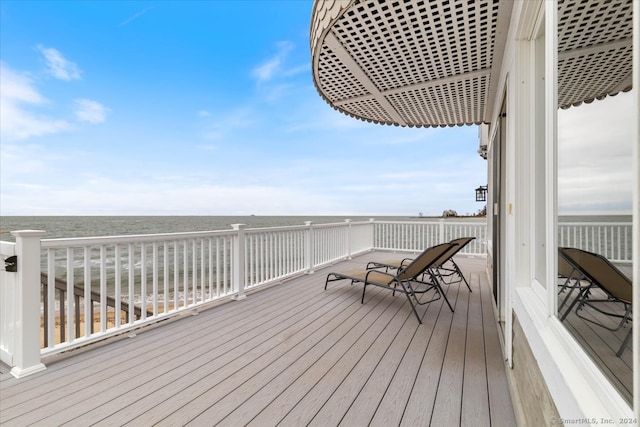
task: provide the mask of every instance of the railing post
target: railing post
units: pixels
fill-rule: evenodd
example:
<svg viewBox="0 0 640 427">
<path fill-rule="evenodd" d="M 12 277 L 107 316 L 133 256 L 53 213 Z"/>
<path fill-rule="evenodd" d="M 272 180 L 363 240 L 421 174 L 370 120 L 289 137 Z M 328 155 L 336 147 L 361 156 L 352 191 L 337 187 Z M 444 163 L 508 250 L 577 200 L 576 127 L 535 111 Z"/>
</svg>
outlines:
<svg viewBox="0 0 640 427">
<path fill-rule="evenodd" d="M 40 274 L 40 256 L 41 246 L 40 239 L 46 232 L 34 229 L 10 232 L 16 239 L 16 251 L 17 261 L 15 302 L 16 314 L 14 326 L 15 330 L 15 343 L 11 373 L 16 379 L 47 369 L 41 361 L 40 346 L 40 297 L 41 293 Z"/>
<path fill-rule="evenodd" d="M 245 286 L 245 234 L 244 229 L 246 228 L 246 224 L 232 224 L 232 228 L 238 232 L 234 234 L 233 241 L 233 255 L 232 264 L 233 268 L 232 277 L 232 284 L 235 295 L 231 299 L 240 300 L 247 298 L 244 292 Z"/>
<path fill-rule="evenodd" d="M 313 267 L 313 232 L 312 221 L 304 221 L 307 228 L 305 235 L 305 252 L 304 257 L 305 255 L 306 274 L 311 274 L 314 272 Z"/>
</svg>

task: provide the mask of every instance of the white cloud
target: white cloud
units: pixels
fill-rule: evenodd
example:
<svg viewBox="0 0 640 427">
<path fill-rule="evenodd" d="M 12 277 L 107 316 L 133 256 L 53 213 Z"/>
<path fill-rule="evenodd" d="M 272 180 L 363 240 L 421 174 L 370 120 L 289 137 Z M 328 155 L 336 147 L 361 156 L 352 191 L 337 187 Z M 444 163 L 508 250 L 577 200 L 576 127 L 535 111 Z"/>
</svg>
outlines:
<svg viewBox="0 0 640 427">
<path fill-rule="evenodd" d="M 213 117 L 212 114 L 200 116 L 207 119 L 207 127 L 203 134 L 204 139 L 212 141 L 222 140 L 229 135 L 236 129 L 243 129 L 248 127 L 255 123 L 255 119 L 251 110 L 247 108 L 239 108 L 224 115 L 218 116 L 208 120 L 209 116 Z"/>
<path fill-rule="evenodd" d="M 0 169 L 3 179 L 9 177 L 13 178 L 18 177 L 30 177 L 35 176 L 42 172 L 47 166 L 47 162 L 58 160 L 53 158 L 43 155 L 43 150 L 41 146 L 30 144 L 12 144 L 2 143 L 0 146 Z"/>
<path fill-rule="evenodd" d="M 49 74 L 58 79 L 68 81 L 81 78 L 81 73 L 76 64 L 64 58 L 60 52 L 53 48 L 47 48 L 39 45 L 38 48 L 44 56 Z"/>
<path fill-rule="evenodd" d="M 22 186 L 19 192 L 2 194 L 3 215 L 54 214 L 78 215 L 107 214 L 172 214 L 239 215 L 259 214 L 282 215 L 308 214 L 311 212 L 335 210 L 336 204 L 332 197 L 299 190 L 282 188 L 266 185 L 261 186 L 217 185 L 206 183 L 196 183 L 186 186 L 184 176 L 180 183 L 155 180 L 145 176 L 147 181 L 126 180 L 121 182 L 109 177 L 103 176 L 76 182 L 76 186 L 52 186 L 41 188 Z"/>
<path fill-rule="evenodd" d="M 3 140 L 23 140 L 32 137 L 64 131 L 70 129 L 70 124 L 64 120 L 49 117 L 36 113 L 31 109 L 47 104 L 48 100 L 37 91 L 31 79 L 26 75 L 15 72 L 3 64 L 0 64 L 0 134 Z"/>
<path fill-rule="evenodd" d="M 283 75 L 287 76 L 292 76 L 306 72 L 310 72 L 310 66 L 309 64 L 305 64 L 300 66 L 288 69 L 283 72 Z"/>
<path fill-rule="evenodd" d="M 633 92 L 621 94 L 588 104 L 559 111 L 558 140 L 558 202 L 560 211 L 590 210 L 595 211 L 631 209 L 632 191 L 632 132 Z"/>
<path fill-rule="evenodd" d="M 276 70 L 280 65 L 280 58 L 273 58 L 254 69 L 252 75 L 259 81 L 265 81 L 271 79 Z"/>
<path fill-rule="evenodd" d="M 32 83 L 29 77 L 25 75 L 18 74 L 2 64 L 0 64 L 0 94 L 5 98 L 14 100 L 16 102 L 22 102 L 34 104 L 41 104 L 47 101 L 32 87 Z"/>
<path fill-rule="evenodd" d="M 75 102 L 76 109 L 75 110 L 75 114 L 78 120 L 84 122 L 88 122 L 94 124 L 102 123 L 106 121 L 106 117 L 110 110 L 110 109 L 99 103 L 88 99 L 77 99 Z"/>
<path fill-rule="evenodd" d="M 156 7 L 154 6 L 150 6 L 138 12 L 126 19 L 118 25 L 121 26 L 121 27 L 127 25 L 150 11 Z"/>
<path fill-rule="evenodd" d="M 274 56 L 252 70 L 252 76 L 258 80 L 258 82 L 262 82 L 270 80 L 282 71 L 283 64 L 289 53 L 294 47 L 293 43 L 286 41 L 277 43 L 277 52 Z"/>
</svg>

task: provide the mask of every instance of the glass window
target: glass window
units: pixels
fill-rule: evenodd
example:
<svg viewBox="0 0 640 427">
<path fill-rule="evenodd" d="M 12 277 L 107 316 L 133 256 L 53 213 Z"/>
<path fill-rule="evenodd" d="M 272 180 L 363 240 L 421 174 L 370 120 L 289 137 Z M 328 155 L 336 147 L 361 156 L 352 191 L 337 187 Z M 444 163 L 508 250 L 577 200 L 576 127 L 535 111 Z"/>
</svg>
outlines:
<svg viewBox="0 0 640 427">
<path fill-rule="evenodd" d="M 623 78 L 631 53 L 630 24 L 625 20 L 611 21 L 603 20 L 601 26 L 588 32 L 579 31 L 582 13 L 577 14 L 574 2 L 560 2 L 558 13 L 558 94 L 559 104 L 557 138 L 558 274 L 557 292 L 558 318 L 626 401 L 631 404 L 633 385 L 633 352 L 631 340 L 632 239 L 633 127 L 634 91 L 624 93 L 630 86 Z M 587 2 L 588 12 L 602 16 L 623 16 L 632 2 Z M 618 44 L 614 47 L 607 43 L 613 33 Z M 617 80 L 611 88 L 606 85 L 613 80 Z M 613 92 L 620 92 L 615 96 L 606 96 Z"/>
</svg>

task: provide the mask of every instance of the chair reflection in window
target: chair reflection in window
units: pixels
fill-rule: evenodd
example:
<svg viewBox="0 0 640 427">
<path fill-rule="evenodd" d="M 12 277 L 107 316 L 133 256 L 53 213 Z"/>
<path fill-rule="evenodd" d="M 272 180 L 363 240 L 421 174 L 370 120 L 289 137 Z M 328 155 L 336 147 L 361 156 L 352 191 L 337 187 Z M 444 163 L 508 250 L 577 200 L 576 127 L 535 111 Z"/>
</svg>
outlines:
<svg viewBox="0 0 640 427">
<path fill-rule="evenodd" d="M 582 319 L 612 331 L 617 331 L 629 325 L 629 329 L 616 354 L 620 358 L 631 338 L 632 300 L 632 281 L 606 258 L 597 254 L 574 248 L 559 248 L 558 270 L 560 275 L 566 275 L 566 281 L 561 287 L 560 293 L 569 288 L 569 292 L 559 306 L 559 313 L 573 291 L 578 289 L 578 294 L 569 307 L 562 315 L 561 319 L 563 322 L 575 306 L 575 314 Z M 606 318 L 582 315 L 581 311 L 587 306 L 606 316 L 621 319 L 612 324 L 606 322 Z"/>
</svg>

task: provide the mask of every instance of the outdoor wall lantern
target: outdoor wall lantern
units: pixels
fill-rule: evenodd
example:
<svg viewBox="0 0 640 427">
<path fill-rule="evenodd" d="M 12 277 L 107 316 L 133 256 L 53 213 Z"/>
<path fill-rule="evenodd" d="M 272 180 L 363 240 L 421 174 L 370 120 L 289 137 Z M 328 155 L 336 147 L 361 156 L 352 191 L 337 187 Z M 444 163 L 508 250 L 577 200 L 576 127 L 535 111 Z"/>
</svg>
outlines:
<svg viewBox="0 0 640 427">
<path fill-rule="evenodd" d="M 487 200 L 486 195 L 487 197 L 487 186 L 481 186 L 475 189 L 476 199 L 477 202 L 483 202 Z"/>
</svg>

